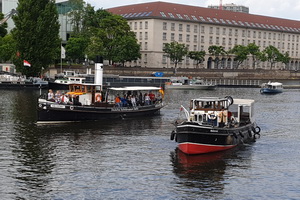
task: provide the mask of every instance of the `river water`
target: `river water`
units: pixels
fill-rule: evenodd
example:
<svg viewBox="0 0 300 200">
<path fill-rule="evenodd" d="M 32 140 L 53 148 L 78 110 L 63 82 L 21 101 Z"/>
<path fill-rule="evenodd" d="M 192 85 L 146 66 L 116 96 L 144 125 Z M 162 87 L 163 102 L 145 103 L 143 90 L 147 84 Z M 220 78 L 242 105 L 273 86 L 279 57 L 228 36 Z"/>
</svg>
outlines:
<svg viewBox="0 0 300 200">
<path fill-rule="evenodd" d="M 36 98 L 40 92 L 32 90 L 1 90 L 0 117 L 0 193 L 1 199 L 53 199 L 57 200 L 66 199 L 163 199 L 294 199 L 300 198 L 300 163 L 299 159 L 300 125 L 300 90 L 296 89 L 285 90 L 283 94 L 271 95 L 261 95 L 258 88 L 218 88 L 214 91 L 166 91 L 165 97 L 166 107 L 162 109 L 160 115 L 149 118 L 129 119 L 114 121 L 107 121 L 44 125 L 36 125 Z M 204 96 L 218 96 L 223 97 L 229 95 L 235 98 L 251 98 L 256 100 L 255 110 L 257 124 L 262 128 L 261 137 L 256 143 L 239 147 L 225 152 L 193 156 L 187 156 L 177 150 L 177 144 L 169 139 L 173 127 L 172 122 L 179 116 L 180 104 L 187 107 L 189 99 Z"/>
</svg>

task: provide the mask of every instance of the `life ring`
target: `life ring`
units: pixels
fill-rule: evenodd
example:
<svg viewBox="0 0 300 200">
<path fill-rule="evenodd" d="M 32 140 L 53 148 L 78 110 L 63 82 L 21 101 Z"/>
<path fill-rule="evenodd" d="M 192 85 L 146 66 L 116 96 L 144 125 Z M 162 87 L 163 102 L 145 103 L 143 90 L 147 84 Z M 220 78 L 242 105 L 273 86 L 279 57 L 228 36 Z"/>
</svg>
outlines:
<svg viewBox="0 0 300 200">
<path fill-rule="evenodd" d="M 96 100 L 96 102 L 101 102 L 102 97 L 101 94 L 97 94 L 95 98 Z"/>
<path fill-rule="evenodd" d="M 70 110 L 74 110 L 74 106 L 70 106 Z"/>
<path fill-rule="evenodd" d="M 230 106 L 231 105 L 232 105 L 234 101 L 232 97 L 230 96 L 228 96 L 224 97 L 228 100 Z"/>
<path fill-rule="evenodd" d="M 262 129 L 258 126 L 254 127 L 252 127 L 252 131 L 256 134 L 259 134 L 261 130 Z"/>
</svg>

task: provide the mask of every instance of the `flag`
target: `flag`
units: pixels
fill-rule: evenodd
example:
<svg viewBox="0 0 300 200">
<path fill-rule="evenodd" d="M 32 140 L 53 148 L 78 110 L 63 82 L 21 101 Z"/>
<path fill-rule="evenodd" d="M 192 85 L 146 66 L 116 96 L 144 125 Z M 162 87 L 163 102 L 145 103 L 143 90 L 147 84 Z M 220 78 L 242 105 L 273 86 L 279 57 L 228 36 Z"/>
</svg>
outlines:
<svg viewBox="0 0 300 200">
<path fill-rule="evenodd" d="M 28 61 L 24 60 L 23 62 L 24 66 L 32 67 L 31 66 L 31 65 Z"/>
<path fill-rule="evenodd" d="M 65 53 L 66 52 L 64 47 L 62 45 L 61 47 L 61 59 L 65 59 L 66 56 Z"/>
</svg>

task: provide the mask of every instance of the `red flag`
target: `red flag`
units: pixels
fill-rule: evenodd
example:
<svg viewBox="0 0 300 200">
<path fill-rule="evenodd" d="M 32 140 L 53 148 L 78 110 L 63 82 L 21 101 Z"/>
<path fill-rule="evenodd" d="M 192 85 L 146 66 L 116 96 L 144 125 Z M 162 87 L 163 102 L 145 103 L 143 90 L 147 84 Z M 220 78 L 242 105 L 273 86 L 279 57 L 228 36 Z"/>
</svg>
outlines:
<svg viewBox="0 0 300 200">
<path fill-rule="evenodd" d="M 26 66 L 30 67 L 31 65 L 28 61 L 24 60 L 23 62 L 25 67 Z"/>
</svg>

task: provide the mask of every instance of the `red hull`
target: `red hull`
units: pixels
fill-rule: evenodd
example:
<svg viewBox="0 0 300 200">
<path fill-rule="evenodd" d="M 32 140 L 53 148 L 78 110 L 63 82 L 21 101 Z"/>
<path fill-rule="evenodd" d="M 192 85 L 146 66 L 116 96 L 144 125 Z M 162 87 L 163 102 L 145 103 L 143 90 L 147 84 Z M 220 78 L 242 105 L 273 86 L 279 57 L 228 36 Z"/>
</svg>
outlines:
<svg viewBox="0 0 300 200">
<path fill-rule="evenodd" d="M 230 149 L 236 146 L 237 145 L 210 145 L 206 144 L 188 143 L 180 143 L 179 145 L 179 149 L 183 152 L 187 154 L 203 154 L 212 152 L 223 151 L 229 149 Z"/>
</svg>

